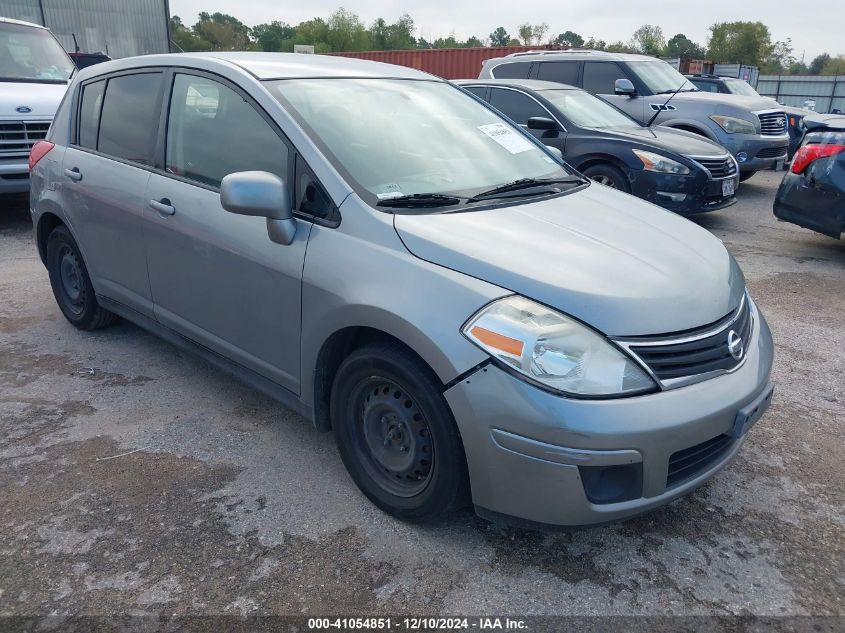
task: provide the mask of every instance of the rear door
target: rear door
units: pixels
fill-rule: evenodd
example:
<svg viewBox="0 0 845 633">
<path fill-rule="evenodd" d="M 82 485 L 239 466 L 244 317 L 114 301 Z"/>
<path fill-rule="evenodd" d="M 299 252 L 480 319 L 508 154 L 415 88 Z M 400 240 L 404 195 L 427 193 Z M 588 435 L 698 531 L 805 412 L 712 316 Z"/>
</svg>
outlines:
<svg viewBox="0 0 845 633">
<path fill-rule="evenodd" d="M 294 242 L 282 246 L 269 240 L 266 219 L 230 214 L 221 207 L 219 189 L 223 176 L 239 171 L 267 171 L 285 179 L 294 196 L 295 184 L 294 154 L 291 147 L 266 116 L 241 89 L 215 76 L 178 71 L 167 81 L 171 85 L 157 157 L 160 169 L 150 179 L 146 196 L 147 254 L 156 318 L 164 325 L 283 386 L 297 394 L 299 390 L 302 268 L 312 222 L 299 218 Z M 312 191 L 311 199 L 319 199 L 318 192 Z"/>
<path fill-rule="evenodd" d="M 77 100 L 77 114 L 71 143 L 63 158 L 62 195 L 96 292 L 121 303 L 149 317 L 153 316 L 143 231 L 147 207 L 145 195 L 149 178 L 159 117 L 163 72 L 145 69 L 88 81 L 81 86 Z"/>
<path fill-rule="evenodd" d="M 598 96 L 619 108 L 641 123 L 645 123 L 645 99 L 640 96 L 633 97 L 622 95 L 615 95 L 615 83 L 617 79 L 630 79 L 623 68 L 618 63 L 611 61 L 589 61 L 584 63 L 582 82 L 582 86 L 585 91 Z"/>
</svg>

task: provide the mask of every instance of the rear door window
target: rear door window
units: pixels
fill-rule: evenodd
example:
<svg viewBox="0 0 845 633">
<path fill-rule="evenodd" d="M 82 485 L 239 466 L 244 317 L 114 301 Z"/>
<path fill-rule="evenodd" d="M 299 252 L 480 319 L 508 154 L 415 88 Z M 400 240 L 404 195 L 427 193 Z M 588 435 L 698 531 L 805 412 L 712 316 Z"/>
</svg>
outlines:
<svg viewBox="0 0 845 633">
<path fill-rule="evenodd" d="M 96 149 L 100 114 L 105 86 L 105 79 L 83 86 L 80 102 L 79 127 L 77 145 L 91 149 Z"/>
<path fill-rule="evenodd" d="M 162 73 L 141 73 L 114 77 L 108 80 L 103 103 L 96 150 L 108 155 L 143 164 L 149 164 L 160 112 L 158 102 Z"/>
<path fill-rule="evenodd" d="M 540 64 L 537 79 L 550 81 L 577 86 L 579 65 L 580 62 L 572 61 L 568 62 L 545 62 Z"/>
<path fill-rule="evenodd" d="M 614 62 L 587 62 L 584 67 L 583 84 L 583 89 L 593 94 L 614 94 L 615 90 L 615 80 L 627 77 L 618 64 Z"/>
<path fill-rule="evenodd" d="M 549 113 L 536 101 L 528 95 L 514 90 L 498 88 L 492 88 L 490 102 L 493 106 L 508 116 L 518 124 L 523 126 L 527 125 L 528 119 L 532 117 L 550 117 Z"/>
<path fill-rule="evenodd" d="M 259 112 L 236 91 L 223 84 L 208 78 L 178 73 L 174 79 L 168 121 L 165 166 L 168 172 L 211 187 L 219 187 L 223 178 L 232 173 L 247 171 L 263 171 L 275 174 L 284 179 L 288 179 L 289 147 Z"/>
<path fill-rule="evenodd" d="M 490 73 L 496 78 L 528 78 L 531 62 L 521 62 L 517 63 L 506 63 L 495 66 Z"/>
</svg>

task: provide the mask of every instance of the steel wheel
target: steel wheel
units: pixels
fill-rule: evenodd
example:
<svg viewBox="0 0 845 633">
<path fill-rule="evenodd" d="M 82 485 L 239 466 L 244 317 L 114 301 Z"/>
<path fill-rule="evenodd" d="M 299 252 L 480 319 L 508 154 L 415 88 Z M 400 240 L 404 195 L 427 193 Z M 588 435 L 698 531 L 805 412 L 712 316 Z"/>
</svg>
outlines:
<svg viewBox="0 0 845 633">
<path fill-rule="evenodd" d="M 85 290 L 80 263 L 75 253 L 67 246 L 63 246 L 59 254 L 59 268 L 60 288 L 67 308 L 75 315 L 81 315 L 85 306 Z"/>
<path fill-rule="evenodd" d="M 429 483 L 433 468 L 434 452 L 429 425 L 419 407 L 401 386 L 390 380 L 377 377 L 362 380 L 353 390 L 353 401 L 360 417 L 355 421 L 356 448 L 361 452 L 363 465 L 375 482 L 386 491 L 399 497 L 410 497 L 420 494 Z"/>
</svg>

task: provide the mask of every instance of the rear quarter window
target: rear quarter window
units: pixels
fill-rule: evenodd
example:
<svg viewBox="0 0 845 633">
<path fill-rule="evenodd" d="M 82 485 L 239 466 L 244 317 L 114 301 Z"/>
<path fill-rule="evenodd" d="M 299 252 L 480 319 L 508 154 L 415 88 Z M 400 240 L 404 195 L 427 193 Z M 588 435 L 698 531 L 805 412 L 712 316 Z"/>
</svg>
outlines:
<svg viewBox="0 0 845 633">
<path fill-rule="evenodd" d="M 519 62 L 517 63 L 504 63 L 496 66 L 490 71 L 494 78 L 528 78 L 531 62 Z"/>
<path fill-rule="evenodd" d="M 90 149 L 96 149 L 100 114 L 105 86 L 105 79 L 83 86 L 80 100 L 79 127 L 77 144 Z"/>
</svg>

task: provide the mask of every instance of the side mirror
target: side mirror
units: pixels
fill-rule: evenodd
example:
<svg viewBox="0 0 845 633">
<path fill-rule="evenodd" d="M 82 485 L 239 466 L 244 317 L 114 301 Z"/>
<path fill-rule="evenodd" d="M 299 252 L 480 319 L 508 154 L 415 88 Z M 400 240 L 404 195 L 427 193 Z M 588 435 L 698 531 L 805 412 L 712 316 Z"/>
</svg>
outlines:
<svg viewBox="0 0 845 633">
<path fill-rule="evenodd" d="M 290 196 L 285 182 L 276 175 L 266 172 L 253 171 L 228 174 L 222 181 L 220 191 L 221 204 L 226 211 L 235 214 L 267 218 L 267 228 L 270 239 L 275 242 L 286 245 L 292 243 L 296 230 L 296 222 L 294 218 Z"/>
<path fill-rule="evenodd" d="M 547 117 L 530 117 L 527 121 L 527 128 L 535 130 L 558 130 L 560 125 L 554 120 Z"/>
<path fill-rule="evenodd" d="M 614 91 L 616 95 L 634 97 L 637 93 L 636 89 L 632 82 L 628 79 L 617 79 L 615 82 L 615 89 Z"/>
</svg>

